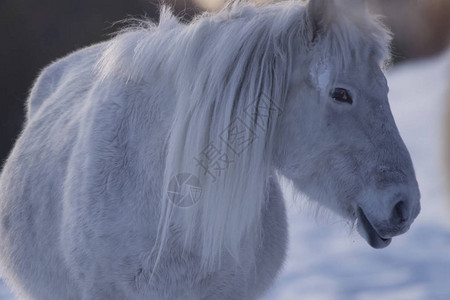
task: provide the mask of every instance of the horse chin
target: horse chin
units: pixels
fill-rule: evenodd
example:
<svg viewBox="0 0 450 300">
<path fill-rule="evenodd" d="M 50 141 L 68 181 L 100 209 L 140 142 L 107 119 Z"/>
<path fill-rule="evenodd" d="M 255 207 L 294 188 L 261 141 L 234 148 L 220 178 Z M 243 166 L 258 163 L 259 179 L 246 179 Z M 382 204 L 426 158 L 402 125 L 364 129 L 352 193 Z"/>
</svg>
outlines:
<svg viewBox="0 0 450 300">
<path fill-rule="evenodd" d="M 370 246 L 376 249 L 381 249 L 387 247 L 391 242 L 392 238 L 385 238 L 381 237 L 375 229 L 367 218 L 362 209 L 358 207 L 357 214 L 358 221 L 357 222 L 357 230 L 362 237 L 367 241 Z"/>
</svg>

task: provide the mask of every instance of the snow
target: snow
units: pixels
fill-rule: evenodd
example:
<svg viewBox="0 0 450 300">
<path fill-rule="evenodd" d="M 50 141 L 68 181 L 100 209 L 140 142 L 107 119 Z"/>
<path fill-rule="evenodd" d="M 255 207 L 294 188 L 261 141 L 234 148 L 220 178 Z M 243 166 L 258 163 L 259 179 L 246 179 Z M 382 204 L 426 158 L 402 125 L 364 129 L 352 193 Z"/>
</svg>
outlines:
<svg viewBox="0 0 450 300">
<path fill-rule="evenodd" d="M 290 228 L 290 245 L 287 261 L 275 285 L 264 299 L 271 300 L 311 299 L 316 300 L 368 300 L 377 299 L 394 300 L 450 300 L 450 196 L 446 194 L 446 186 L 444 182 L 443 158 L 444 115 L 446 103 L 450 105 L 450 50 L 447 53 L 432 59 L 407 63 L 393 68 L 388 74 L 391 108 L 402 136 L 411 153 L 422 195 L 422 211 L 408 233 L 394 239 L 389 247 L 381 250 L 374 250 L 353 230 L 344 221 L 328 216 L 325 221 L 318 221 L 323 215 L 315 216 L 314 210 L 302 202 L 292 202 L 289 189 L 284 189 L 288 199 L 288 212 Z M 0 300 L 15 300 L 8 288 L 0 280 Z"/>
</svg>

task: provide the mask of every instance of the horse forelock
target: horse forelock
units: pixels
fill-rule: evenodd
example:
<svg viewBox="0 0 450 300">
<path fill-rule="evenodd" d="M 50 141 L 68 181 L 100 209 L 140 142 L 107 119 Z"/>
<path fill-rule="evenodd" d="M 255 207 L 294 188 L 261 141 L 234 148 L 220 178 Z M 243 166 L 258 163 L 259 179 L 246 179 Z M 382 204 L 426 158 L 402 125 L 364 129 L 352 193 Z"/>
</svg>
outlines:
<svg viewBox="0 0 450 300">
<path fill-rule="evenodd" d="M 391 55 L 390 46 L 392 35 L 389 29 L 382 24 L 381 17 L 370 13 L 367 9 L 352 8 L 352 6 L 345 6 L 346 0 L 341 0 L 341 5 L 337 5 L 335 13 L 337 16 L 333 19 L 332 24 L 321 36 L 313 49 L 315 56 L 312 61 L 322 60 L 326 59 L 328 64 L 332 64 L 337 70 L 341 71 L 353 67 L 351 63 L 353 60 L 361 63 L 377 62 L 383 69 L 389 67 L 391 60 Z"/>
<path fill-rule="evenodd" d="M 272 175 L 271 162 L 272 142 L 277 121 L 282 114 L 294 55 L 308 55 L 311 61 L 320 57 L 334 57 L 344 67 L 353 55 L 374 55 L 379 62 L 388 58 L 389 32 L 373 17 L 368 15 L 354 20 L 344 16 L 337 19 L 337 26 L 331 27 L 314 46 L 310 40 L 311 34 L 304 7 L 297 2 L 284 2 L 258 8 L 245 2 L 215 14 L 205 14 L 197 18 L 190 24 L 180 24 L 168 9 L 163 9 L 158 27 L 150 22 L 120 34 L 108 44 L 98 64 L 98 69 L 102 77 L 121 76 L 136 82 L 153 78 L 158 70 L 165 70 L 167 88 L 176 90 L 177 98 L 173 121 L 167 140 L 167 152 L 162 191 L 160 224 L 158 230 L 159 241 L 156 245 L 159 257 L 169 234 L 169 226 L 176 226 L 184 232 L 185 248 L 199 247 L 204 268 L 214 268 L 224 251 L 238 261 L 244 259 L 241 255 L 242 242 L 258 242 L 261 216 L 264 205 L 268 177 Z M 190 174 L 201 183 L 201 198 L 191 207 L 179 208 L 168 197 L 170 183 L 179 174 Z M 241 142 L 246 143 L 238 149 L 233 144 L 237 133 L 242 133 Z M 214 155 L 214 160 L 207 155 Z"/>
</svg>

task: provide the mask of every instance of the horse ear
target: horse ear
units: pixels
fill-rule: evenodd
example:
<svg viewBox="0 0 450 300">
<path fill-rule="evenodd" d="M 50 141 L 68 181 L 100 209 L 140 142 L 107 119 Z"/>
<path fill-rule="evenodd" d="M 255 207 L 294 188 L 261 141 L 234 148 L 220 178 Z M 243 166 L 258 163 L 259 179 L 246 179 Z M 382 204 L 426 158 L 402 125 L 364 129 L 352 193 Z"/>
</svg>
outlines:
<svg viewBox="0 0 450 300">
<path fill-rule="evenodd" d="M 307 6 L 307 14 L 313 34 L 313 42 L 319 34 L 325 31 L 328 26 L 330 26 L 335 10 L 335 5 L 334 0 L 310 0 Z"/>
</svg>

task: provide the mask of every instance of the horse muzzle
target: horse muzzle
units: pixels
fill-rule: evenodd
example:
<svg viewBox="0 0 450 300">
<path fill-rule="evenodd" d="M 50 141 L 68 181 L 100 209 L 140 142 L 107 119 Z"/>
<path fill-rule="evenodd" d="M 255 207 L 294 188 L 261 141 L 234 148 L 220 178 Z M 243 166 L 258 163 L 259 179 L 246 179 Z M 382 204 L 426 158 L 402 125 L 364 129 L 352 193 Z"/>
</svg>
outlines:
<svg viewBox="0 0 450 300">
<path fill-rule="evenodd" d="M 390 188 L 382 192 L 382 199 L 388 199 L 381 202 L 374 202 L 371 196 L 356 209 L 357 218 L 357 230 L 362 237 L 374 248 L 379 249 L 387 247 L 391 242 L 393 237 L 407 232 L 420 211 L 420 194 L 416 184 L 412 189 L 405 186 L 402 187 Z M 379 204 L 378 208 L 376 204 Z M 372 201 L 367 201 L 369 199 Z"/>
</svg>

